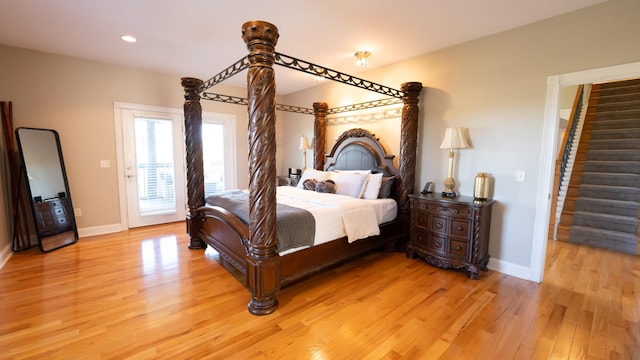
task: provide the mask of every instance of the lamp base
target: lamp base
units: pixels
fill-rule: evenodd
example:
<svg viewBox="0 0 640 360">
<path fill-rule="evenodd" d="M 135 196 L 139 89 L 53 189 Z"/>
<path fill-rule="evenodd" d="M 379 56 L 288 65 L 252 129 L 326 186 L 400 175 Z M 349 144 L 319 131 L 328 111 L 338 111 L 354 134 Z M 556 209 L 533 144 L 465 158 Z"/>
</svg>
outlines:
<svg viewBox="0 0 640 360">
<path fill-rule="evenodd" d="M 456 184 L 451 174 L 451 171 L 452 167 L 450 162 L 449 171 L 449 175 L 444 181 L 444 189 L 441 194 L 443 198 L 455 198 L 457 195 L 455 191 L 454 190 Z"/>
<path fill-rule="evenodd" d="M 447 191 L 443 191 L 441 194 L 442 197 L 445 198 L 455 198 L 457 197 L 457 193 L 453 191 L 449 192 Z"/>
</svg>

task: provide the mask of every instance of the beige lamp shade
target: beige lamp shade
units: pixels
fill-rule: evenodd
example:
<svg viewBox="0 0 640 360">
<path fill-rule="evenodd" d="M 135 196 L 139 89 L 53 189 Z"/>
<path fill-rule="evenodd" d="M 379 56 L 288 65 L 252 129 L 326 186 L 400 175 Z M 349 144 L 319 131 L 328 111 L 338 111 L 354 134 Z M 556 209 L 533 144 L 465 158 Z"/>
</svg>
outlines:
<svg viewBox="0 0 640 360">
<path fill-rule="evenodd" d="M 453 128 L 446 128 L 444 137 L 442 142 L 440 146 L 441 149 L 458 149 L 469 148 L 469 145 L 466 140 L 463 133 L 462 128 L 457 127 Z"/>
<path fill-rule="evenodd" d="M 309 143 L 305 135 L 302 135 L 300 141 L 299 149 L 305 151 L 310 148 Z"/>
<path fill-rule="evenodd" d="M 304 134 L 301 136 L 299 148 L 303 153 L 303 167 L 302 165 L 303 172 L 306 168 L 307 161 L 306 154 L 307 150 L 310 149 L 309 143 L 305 135 Z"/>
</svg>

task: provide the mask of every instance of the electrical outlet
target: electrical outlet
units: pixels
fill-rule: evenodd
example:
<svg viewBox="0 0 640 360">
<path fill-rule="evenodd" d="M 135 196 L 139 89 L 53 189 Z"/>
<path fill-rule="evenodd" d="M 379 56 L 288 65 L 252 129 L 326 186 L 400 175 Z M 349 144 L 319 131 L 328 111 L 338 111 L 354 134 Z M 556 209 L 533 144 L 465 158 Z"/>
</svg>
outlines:
<svg viewBox="0 0 640 360">
<path fill-rule="evenodd" d="M 110 161 L 108 160 L 100 160 L 100 167 L 103 168 L 110 168 Z"/>
<path fill-rule="evenodd" d="M 524 182 L 525 180 L 525 171 L 521 170 L 516 172 L 516 181 L 519 182 Z"/>
<path fill-rule="evenodd" d="M 74 208 L 74 215 L 78 217 L 81 216 L 82 216 L 82 212 L 81 208 Z"/>
</svg>

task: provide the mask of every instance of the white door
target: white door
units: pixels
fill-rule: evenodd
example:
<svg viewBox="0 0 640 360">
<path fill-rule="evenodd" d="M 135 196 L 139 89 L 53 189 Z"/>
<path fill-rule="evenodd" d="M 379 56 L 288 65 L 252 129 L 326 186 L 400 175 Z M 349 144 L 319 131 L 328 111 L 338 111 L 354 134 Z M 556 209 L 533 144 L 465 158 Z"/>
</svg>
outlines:
<svg viewBox="0 0 640 360">
<path fill-rule="evenodd" d="M 183 221 L 185 217 L 185 188 L 184 159 L 182 128 L 182 117 L 178 114 L 172 113 L 150 112 L 122 109 L 123 131 L 124 159 L 126 182 L 126 196 L 129 228 L 179 221 Z"/>
</svg>

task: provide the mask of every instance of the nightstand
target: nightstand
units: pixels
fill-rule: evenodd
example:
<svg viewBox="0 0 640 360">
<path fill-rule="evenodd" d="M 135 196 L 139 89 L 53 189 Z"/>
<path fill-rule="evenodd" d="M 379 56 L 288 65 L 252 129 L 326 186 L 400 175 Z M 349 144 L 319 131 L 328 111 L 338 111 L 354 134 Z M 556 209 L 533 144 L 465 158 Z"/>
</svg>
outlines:
<svg viewBox="0 0 640 360">
<path fill-rule="evenodd" d="M 479 279 L 480 270 L 487 271 L 487 264 L 490 257 L 488 253 L 491 211 L 494 200 L 475 200 L 471 197 L 444 198 L 439 194 L 427 194 L 425 195 L 410 195 L 411 206 L 410 229 L 410 240 L 407 246 L 407 256 L 411 258 L 420 257 L 430 264 L 443 268 L 449 268 L 466 270 L 468 277 L 474 279 Z"/>
</svg>

